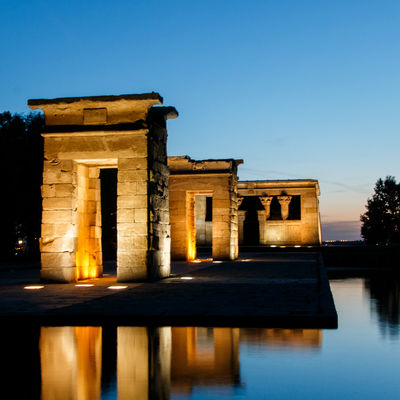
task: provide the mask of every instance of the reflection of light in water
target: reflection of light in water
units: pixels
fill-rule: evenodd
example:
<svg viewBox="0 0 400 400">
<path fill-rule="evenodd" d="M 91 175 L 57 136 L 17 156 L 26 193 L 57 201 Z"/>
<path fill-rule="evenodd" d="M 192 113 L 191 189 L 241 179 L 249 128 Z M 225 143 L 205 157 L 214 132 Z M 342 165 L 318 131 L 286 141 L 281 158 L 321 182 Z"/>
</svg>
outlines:
<svg viewBox="0 0 400 400">
<path fill-rule="evenodd" d="M 74 286 L 79 287 L 92 287 L 95 285 L 93 284 L 77 284 Z"/>
<path fill-rule="evenodd" d="M 41 371 L 42 381 L 42 399 L 72 399 L 93 400 L 100 399 L 101 381 L 101 363 L 102 327 L 41 327 L 40 344 Z"/>
<path fill-rule="evenodd" d="M 194 278 L 190 277 L 182 277 L 179 279 L 186 280 L 191 280 Z"/>
</svg>

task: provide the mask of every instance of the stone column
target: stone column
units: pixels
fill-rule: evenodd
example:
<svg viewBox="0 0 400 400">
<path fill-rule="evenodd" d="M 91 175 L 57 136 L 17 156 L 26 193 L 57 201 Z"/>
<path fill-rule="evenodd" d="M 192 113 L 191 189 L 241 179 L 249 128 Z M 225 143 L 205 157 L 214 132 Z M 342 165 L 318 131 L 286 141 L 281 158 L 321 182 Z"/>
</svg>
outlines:
<svg viewBox="0 0 400 400">
<path fill-rule="evenodd" d="M 76 209 L 76 185 L 74 177 L 74 168 L 72 160 L 60 160 L 52 156 L 53 142 L 51 138 L 45 137 L 45 154 L 49 157 L 44 162 L 42 194 L 43 201 L 41 235 L 40 243 L 41 251 L 41 269 L 40 276 L 43 281 L 51 281 L 70 282 L 76 280 L 75 256 L 78 236 L 77 225 L 74 220 L 74 209 Z"/>
<path fill-rule="evenodd" d="M 119 282 L 139 280 L 145 280 L 147 276 L 148 223 L 148 205 L 147 186 L 148 172 L 146 159 L 136 158 L 119 158 L 118 163 L 117 204 L 117 238 L 118 242 L 117 255 L 117 277 Z M 148 149 L 143 136 L 142 153 L 143 157 Z"/>
<path fill-rule="evenodd" d="M 263 196 L 259 198 L 265 210 L 265 219 L 268 219 L 270 216 L 270 207 L 273 197 L 274 196 Z"/>
<path fill-rule="evenodd" d="M 239 239 L 238 216 L 238 209 L 242 201 L 242 199 L 239 200 L 237 192 L 237 185 L 238 179 L 236 175 L 232 175 L 229 179 L 229 184 L 230 202 L 231 200 L 230 209 L 230 217 L 229 215 L 230 223 L 230 248 L 229 259 L 233 260 L 237 258 L 239 254 Z"/>
<path fill-rule="evenodd" d="M 212 239 L 212 255 L 214 260 L 231 259 L 231 246 L 232 242 L 231 238 L 232 234 L 232 223 L 234 222 L 234 218 L 231 214 L 231 206 L 232 202 L 229 187 L 217 187 L 213 196 L 213 204 L 212 227 L 213 234 Z"/>
<path fill-rule="evenodd" d="M 282 196 L 278 196 L 278 200 L 281 206 L 281 215 L 283 220 L 285 220 L 288 218 L 289 214 L 289 206 L 292 196 L 284 195 L 280 195 Z"/>
<path fill-rule="evenodd" d="M 244 223 L 246 216 L 247 210 L 239 210 L 238 213 L 239 234 L 239 243 L 242 244 L 243 244 L 244 238 Z"/>
<path fill-rule="evenodd" d="M 258 215 L 259 229 L 259 238 L 260 244 L 265 244 L 265 240 L 266 220 L 266 211 L 264 210 L 257 210 Z"/>
</svg>

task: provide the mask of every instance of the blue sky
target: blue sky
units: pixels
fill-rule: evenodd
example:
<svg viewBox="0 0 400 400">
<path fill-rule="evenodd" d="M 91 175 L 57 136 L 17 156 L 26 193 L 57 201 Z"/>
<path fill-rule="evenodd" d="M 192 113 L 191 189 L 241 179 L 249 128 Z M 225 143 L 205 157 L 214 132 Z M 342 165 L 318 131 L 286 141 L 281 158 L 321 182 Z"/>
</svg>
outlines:
<svg viewBox="0 0 400 400">
<path fill-rule="evenodd" d="M 245 164 L 238 168 L 240 179 L 279 179 L 312 178 L 319 180 L 321 188 L 320 202 L 324 239 L 351 239 L 359 237 L 359 218 L 378 178 L 393 175 L 399 179 L 400 111 L 400 1 L 285 0 L 243 1 L 228 0 L 178 1 L 8 1 L 0 0 L 0 111 L 27 112 L 26 99 L 92 95 L 158 92 L 163 96 L 165 105 L 174 105 L 180 113 L 180 118 L 169 122 L 169 155 L 189 154 L 192 158 L 244 158 Z"/>
</svg>

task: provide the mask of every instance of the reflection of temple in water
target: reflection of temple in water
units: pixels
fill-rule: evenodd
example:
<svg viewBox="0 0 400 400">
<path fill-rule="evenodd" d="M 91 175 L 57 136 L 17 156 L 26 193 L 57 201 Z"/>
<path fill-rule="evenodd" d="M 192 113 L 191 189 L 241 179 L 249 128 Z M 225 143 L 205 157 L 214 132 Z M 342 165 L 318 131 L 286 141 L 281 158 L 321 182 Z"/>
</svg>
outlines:
<svg viewBox="0 0 400 400">
<path fill-rule="evenodd" d="M 240 342 L 271 346 L 306 348 L 320 348 L 322 339 L 321 330 L 281 329 L 253 329 L 223 328 L 169 327 L 154 328 L 138 327 L 42 327 L 40 337 L 41 395 L 43 400 L 54 399 L 100 399 L 106 390 L 120 400 L 129 399 L 170 399 L 170 393 L 178 394 L 190 393 L 195 386 L 215 386 L 233 388 L 240 384 L 239 346 Z"/>
<path fill-rule="evenodd" d="M 241 343 L 249 343 L 264 347 L 281 347 L 305 349 L 319 349 L 322 344 L 322 330 L 318 329 L 276 329 L 240 328 L 240 339 Z"/>
<path fill-rule="evenodd" d="M 207 328 L 185 327 L 172 328 L 172 349 L 173 361 L 171 365 L 171 387 L 177 392 L 190 392 L 192 386 L 219 386 L 223 385 L 234 386 L 240 382 L 239 373 L 239 330 L 236 328 Z"/>
</svg>

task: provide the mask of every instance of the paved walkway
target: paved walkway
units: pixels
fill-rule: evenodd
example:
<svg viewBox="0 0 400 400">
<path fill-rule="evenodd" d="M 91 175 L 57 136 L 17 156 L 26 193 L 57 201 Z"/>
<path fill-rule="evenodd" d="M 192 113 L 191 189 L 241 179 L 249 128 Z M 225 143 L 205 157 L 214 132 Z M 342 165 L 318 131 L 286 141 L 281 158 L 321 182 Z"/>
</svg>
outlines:
<svg viewBox="0 0 400 400">
<path fill-rule="evenodd" d="M 324 266 L 320 264 L 319 253 L 248 254 L 241 255 L 238 261 L 217 262 L 207 261 L 196 263 L 175 262 L 172 266 L 171 277 L 157 282 L 116 284 L 115 276 L 110 275 L 99 279 L 79 283 L 94 286 L 81 286 L 74 284 L 44 284 L 42 289 L 25 289 L 26 286 L 39 285 L 39 269 L 0 271 L 0 320 L 24 323 L 29 322 L 66 325 L 85 324 L 165 325 L 289 327 L 304 328 L 310 327 L 333 328 L 337 326 L 337 317 Z M 118 290 L 115 286 L 124 286 Z"/>
</svg>

